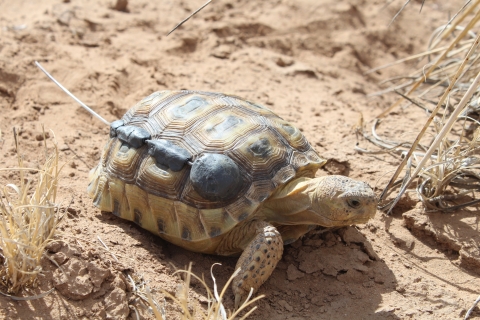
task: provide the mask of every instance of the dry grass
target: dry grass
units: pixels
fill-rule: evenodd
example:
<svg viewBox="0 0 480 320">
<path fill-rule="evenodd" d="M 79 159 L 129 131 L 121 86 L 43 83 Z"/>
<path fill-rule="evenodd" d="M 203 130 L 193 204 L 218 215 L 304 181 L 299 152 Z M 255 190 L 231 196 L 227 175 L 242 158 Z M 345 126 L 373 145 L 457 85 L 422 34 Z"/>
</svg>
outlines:
<svg viewBox="0 0 480 320">
<path fill-rule="evenodd" d="M 246 319 L 258 308 L 255 306 L 250 308 L 255 302 L 264 297 L 263 295 L 251 299 L 254 290 L 251 291 L 249 296 L 246 300 L 238 309 L 233 312 L 227 311 L 223 304 L 223 298 L 228 287 L 235 276 L 240 270 L 236 271 L 227 282 L 220 293 L 218 291 L 216 280 L 213 274 L 213 267 L 221 264 L 215 263 L 211 269 L 211 275 L 214 285 L 213 291 L 211 291 L 205 281 L 194 274 L 191 270 L 191 263 L 188 269 L 175 272 L 175 274 L 182 274 L 184 282 L 178 289 L 175 296 L 163 290 L 162 293 L 177 306 L 182 310 L 182 320 L 192 320 L 196 319 L 211 320 L 221 320 Z M 148 304 L 149 308 L 157 320 L 168 320 L 166 309 L 166 301 L 164 300 L 163 306 L 154 300 L 149 288 L 145 285 L 139 286 L 135 285 L 132 279 L 132 284 L 134 287 L 134 291 L 142 300 Z M 188 293 L 192 277 L 196 278 L 203 286 L 206 290 L 208 303 L 206 310 L 196 305 L 192 306 L 189 301 Z M 245 313 L 241 316 L 239 315 Z"/>
<path fill-rule="evenodd" d="M 220 294 L 218 291 L 216 280 L 213 274 L 213 266 L 222 264 L 216 263 L 211 266 L 210 274 L 213 281 L 213 291 L 209 288 L 204 279 L 197 276 L 191 270 L 192 264 L 190 263 L 188 269 L 175 271 L 173 275 L 181 275 L 184 281 L 177 289 L 177 291 L 174 295 L 162 289 L 160 290 L 162 294 L 180 308 L 182 313 L 181 320 L 188 320 L 200 319 L 207 320 L 233 320 L 240 316 L 241 313 L 245 313 L 239 319 L 246 319 L 258 308 L 255 306 L 250 308 L 255 302 L 263 298 L 263 294 L 252 299 L 253 288 L 247 298 L 239 308 L 233 312 L 227 311 L 223 304 L 223 297 L 233 279 L 241 270 L 237 269 L 224 286 Z M 134 273 L 130 275 L 127 271 L 127 275 L 133 292 L 139 299 L 143 307 L 146 306 L 156 320 L 168 320 L 167 311 L 166 312 L 167 304 L 165 297 L 162 304 L 155 300 L 148 285 L 142 279 L 142 277 Z M 205 289 L 208 303 L 206 310 L 198 306 L 200 301 L 192 305 L 189 299 L 189 290 L 192 277 L 198 280 Z M 110 253 L 116 262 L 120 262 L 117 257 L 99 236 L 98 239 L 106 251 Z M 139 311 L 131 304 L 136 315 L 136 319 L 141 319 Z"/>
<path fill-rule="evenodd" d="M 2 168 L 0 171 L 17 172 L 18 184 L 10 183 L 6 184 L 0 191 L 0 247 L 2 264 L 0 268 L 0 283 L 5 287 L 9 293 L 18 293 L 22 288 L 34 286 L 38 275 L 42 271 L 40 263 L 46 247 L 52 240 L 60 220 L 57 206 L 55 203 L 60 169 L 59 162 L 59 154 L 56 144 L 51 154 L 47 156 L 47 148 L 45 144 L 46 161 L 41 169 L 27 168 L 24 164 L 24 160 L 19 151 L 16 135 L 14 134 L 16 143 L 18 162 L 18 167 L 12 168 Z M 35 179 L 31 179 L 31 172 L 35 172 Z"/>
<path fill-rule="evenodd" d="M 395 90 L 402 97 L 378 116 L 379 119 L 387 117 L 390 112 L 405 103 L 416 105 L 426 111 L 429 116 L 414 142 L 402 142 L 388 141 L 379 137 L 375 132 L 378 121 L 374 124 L 371 135 L 363 133 L 366 138 L 388 152 L 394 152 L 402 156 L 403 160 L 383 191 L 380 199 L 390 212 L 413 182 L 416 182 L 416 192 L 427 209 L 445 211 L 453 211 L 479 203 L 476 192 L 480 185 L 480 158 L 478 154 L 480 146 L 480 131 L 479 127 L 480 111 L 480 93 L 478 89 L 480 81 L 480 55 L 478 51 L 480 36 L 477 32 L 480 15 L 480 0 L 468 2 L 445 26 L 438 27 L 431 37 L 427 51 L 399 61 L 393 64 L 424 58 L 428 61 L 412 74 L 387 80 L 391 85 L 378 95 Z M 436 134 L 434 138 L 429 144 L 420 144 L 429 128 Z M 400 189 L 393 200 L 387 201 L 387 196 L 393 192 L 399 185 Z M 433 101 L 435 108 L 426 107 Z M 393 65 L 372 69 L 371 72 Z M 359 148 L 359 152 L 369 152 Z"/>
</svg>

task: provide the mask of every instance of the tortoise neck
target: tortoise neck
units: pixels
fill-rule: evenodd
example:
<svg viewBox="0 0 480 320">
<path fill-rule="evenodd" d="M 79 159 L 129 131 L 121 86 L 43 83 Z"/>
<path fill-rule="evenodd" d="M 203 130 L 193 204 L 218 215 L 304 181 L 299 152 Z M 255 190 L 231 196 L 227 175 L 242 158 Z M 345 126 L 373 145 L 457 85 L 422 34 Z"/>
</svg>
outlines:
<svg viewBox="0 0 480 320">
<path fill-rule="evenodd" d="M 318 183 L 318 178 L 310 178 L 302 177 L 293 180 L 277 190 L 275 193 L 262 204 L 259 214 L 265 217 L 266 220 L 274 223 L 291 225 L 315 223 L 315 214 L 312 210 L 312 203 Z"/>
</svg>

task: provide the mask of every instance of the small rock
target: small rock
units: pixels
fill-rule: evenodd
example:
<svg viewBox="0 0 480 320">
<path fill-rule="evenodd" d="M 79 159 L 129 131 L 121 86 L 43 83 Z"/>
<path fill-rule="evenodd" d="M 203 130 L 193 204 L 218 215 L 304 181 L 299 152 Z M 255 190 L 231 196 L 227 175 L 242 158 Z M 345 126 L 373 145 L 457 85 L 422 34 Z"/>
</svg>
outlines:
<svg viewBox="0 0 480 320">
<path fill-rule="evenodd" d="M 366 95 L 366 92 L 362 84 L 357 83 L 352 89 L 351 91 L 354 93 L 358 93 L 361 94 Z"/>
<path fill-rule="evenodd" d="M 479 251 L 476 246 L 468 246 L 468 244 L 464 243 L 462 248 L 459 252 L 460 256 L 460 265 L 469 269 L 478 271 L 479 269 L 480 271 L 480 255 Z"/>
<path fill-rule="evenodd" d="M 94 306 L 91 307 L 91 311 L 95 317 L 93 318 L 98 319 L 105 319 L 106 315 L 103 303 L 102 302 L 98 302 L 92 305 Z"/>
<path fill-rule="evenodd" d="M 60 24 L 65 26 L 69 26 L 71 19 L 74 18 L 74 12 L 71 10 L 67 10 L 62 12 L 57 16 L 57 22 Z"/>
<path fill-rule="evenodd" d="M 100 288 L 101 284 L 109 277 L 112 275 L 110 270 L 101 267 L 92 262 L 89 262 L 87 267 L 89 271 L 90 279 L 90 280 L 96 289 Z"/>
<path fill-rule="evenodd" d="M 346 273 L 339 274 L 336 279 L 345 283 L 362 283 L 365 277 L 364 277 L 362 273 L 358 271 L 353 269 L 349 269 Z"/>
<path fill-rule="evenodd" d="M 366 240 L 364 236 L 357 230 L 353 227 L 348 227 L 339 231 L 340 234 L 344 242 L 348 244 L 353 243 L 364 243 Z"/>
<path fill-rule="evenodd" d="M 414 309 L 409 309 L 405 311 L 404 314 L 409 317 L 411 317 L 418 313 L 418 311 Z"/>
<path fill-rule="evenodd" d="M 305 276 L 305 274 L 297 269 L 293 264 L 290 264 L 287 269 L 287 279 L 291 281 L 301 278 Z"/>
<path fill-rule="evenodd" d="M 312 274 L 312 273 L 320 271 L 324 269 L 324 265 L 318 261 L 319 260 L 315 258 L 319 255 L 313 254 L 311 254 L 310 257 L 305 258 L 304 260 L 300 262 L 299 269 L 303 271 L 308 274 Z"/>
<path fill-rule="evenodd" d="M 372 246 L 369 242 L 364 242 L 362 248 L 366 254 L 367 254 L 370 259 L 375 261 L 380 259 L 379 258 L 378 255 L 377 255 Z"/>
<path fill-rule="evenodd" d="M 61 242 L 57 241 L 52 241 L 54 242 L 50 242 L 45 248 L 48 252 L 55 253 L 59 252 L 62 249 L 63 245 Z"/>
<path fill-rule="evenodd" d="M 335 175 L 340 175 L 344 174 L 348 167 L 348 163 L 347 162 L 343 162 L 343 163 L 332 159 L 326 163 L 324 167 L 330 174 Z"/>
<path fill-rule="evenodd" d="M 39 165 L 31 162 L 26 162 L 25 160 L 24 165 L 24 167 L 27 168 L 29 168 L 29 173 L 33 174 L 37 174 L 39 171 Z"/>
<path fill-rule="evenodd" d="M 279 299 L 278 304 L 281 306 L 286 310 L 290 312 L 293 311 L 293 307 L 284 300 L 280 300 Z"/>
<path fill-rule="evenodd" d="M 59 150 L 62 151 L 66 151 L 70 149 L 68 145 L 66 144 L 64 144 L 60 146 Z"/>
<path fill-rule="evenodd" d="M 115 5 L 111 8 L 113 9 L 122 12 L 128 12 L 128 0 L 117 0 Z"/>
<path fill-rule="evenodd" d="M 69 207 L 67 208 L 67 212 L 73 215 L 77 215 L 78 213 L 78 212 L 75 208 Z"/>
<path fill-rule="evenodd" d="M 307 65 L 298 63 L 284 69 L 285 71 L 285 75 L 290 76 L 301 76 L 309 78 L 313 78 L 317 79 L 318 78 L 317 74 L 313 68 Z"/>
<path fill-rule="evenodd" d="M 296 249 L 300 248 L 302 246 L 302 242 L 299 238 L 298 240 L 292 243 L 291 246 L 292 247 Z"/>
<path fill-rule="evenodd" d="M 187 296 L 188 292 L 188 288 L 186 289 L 185 290 L 185 285 L 182 283 L 181 283 L 177 285 L 175 293 L 175 297 L 180 300 Z"/>
<path fill-rule="evenodd" d="M 210 301 L 212 300 L 207 299 L 206 297 L 202 295 L 198 295 L 195 299 L 202 304 L 207 305 L 212 302 Z"/>
<path fill-rule="evenodd" d="M 395 311 L 395 307 L 386 305 L 387 306 L 382 306 L 375 310 L 375 313 L 391 313 Z"/>
<path fill-rule="evenodd" d="M 294 61 L 292 58 L 286 57 L 278 57 L 275 62 L 278 66 L 283 67 L 287 67 L 293 65 Z"/>
<path fill-rule="evenodd" d="M 395 288 L 395 289 L 398 293 L 402 294 L 406 292 L 406 290 L 404 286 L 400 286 L 400 285 Z"/>
<path fill-rule="evenodd" d="M 353 257 L 355 260 L 356 261 L 361 262 L 359 263 L 364 264 L 369 261 L 370 261 L 369 256 L 363 252 L 357 249 L 354 249 L 352 252 Z"/>
<path fill-rule="evenodd" d="M 46 138 L 48 139 L 50 136 L 49 132 L 45 132 L 43 133 L 37 134 L 35 138 L 36 138 L 37 141 L 42 141 Z"/>
<path fill-rule="evenodd" d="M 313 303 L 315 305 L 319 306 L 323 306 L 324 304 L 324 297 L 316 295 L 311 298 L 311 303 Z"/>
<path fill-rule="evenodd" d="M 332 232 L 327 232 L 325 235 L 325 244 L 327 247 L 331 247 L 335 245 L 337 242 L 337 240 Z"/>
<path fill-rule="evenodd" d="M 220 45 L 220 46 L 214 49 L 212 53 L 213 56 L 220 59 L 227 59 L 230 57 L 231 53 L 232 50 L 231 50 L 230 46 L 226 45 Z"/>
<path fill-rule="evenodd" d="M 63 265 L 62 270 L 59 269 L 55 270 L 53 277 L 53 282 L 54 286 L 61 294 L 70 299 L 75 300 L 82 300 L 88 298 L 93 291 L 93 285 L 88 274 L 87 263 L 84 261 L 73 258 Z"/>
<path fill-rule="evenodd" d="M 322 269 L 322 273 L 326 275 L 332 276 L 336 277 L 338 273 L 337 269 L 330 265 L 327 265 L 326 267 Z"/>
<path fill-rule="evenodd" d="M 367 266 L 358 264 L 354 264 L 353 266 L 353 270 L 354 269 L 361 272 L 366 273 L 370 270 L 369 269 Z"/>
<path fill-rule="evenodd" d="M 120 276 L 116 276 L 112 282 L 111 284 L 113 286 L 111 287 L 118 288 L 116 287 L 120 288 L 125 291 L 127 288 L 126 284 L 123 278 L 122 280 L 122 277 L 124 277 L 121 273 Z"/>
<path fill-rule="evenodd" d="M 119 320 L 126 319 L 129 314 L 129 310 L 128 303 L 125 291 L 120 288 L 116 288 L 106 296 L 104 301 L 105 303 L 106 319 Z"/>
<path fill-rule="evenodd" d="M 362 245 L 362 249 L 368 256 L 371 260 L 378 260 L 378 257 L 373 248 L 371 244 L 358 230 L 353 227 L 349 227 L 339 230 L 339 234 L 341 235 L 343 241 L 348 244 L 353 243 L 357 243 Z"/>
<path fill-rule="evenodd" d="M 65 263 L 69 258 L 65 253 L 61 252 L 58 252 L 51 256 L 52 260 L 53 260 L 59 265 L 61 265 Z"/>
</svg>

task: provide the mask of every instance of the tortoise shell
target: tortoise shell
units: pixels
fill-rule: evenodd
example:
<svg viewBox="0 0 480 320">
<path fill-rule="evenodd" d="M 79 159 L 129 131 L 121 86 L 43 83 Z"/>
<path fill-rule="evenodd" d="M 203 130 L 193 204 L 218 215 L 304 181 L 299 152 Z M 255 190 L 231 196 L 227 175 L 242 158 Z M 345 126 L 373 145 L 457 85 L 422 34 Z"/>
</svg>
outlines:
<svg viewBox="0 0 480 320">
<path fill-rule="evenodd" d="M 102 210 L 111 212 L 120 217 L 131 221 L 173 243 L 194 251 L 212 253 L 222 236 L 242 221 L 253 218 L 260 204 L 271 195 L 277 188 L 298 177 L 314 177 L 315 171 L 326 162 L 314 150 L 300 131 L 265 107 L 234 96 L 218 93 L 190 91 L 160 91 L 152 94 L 135 105 L 121 119 L 111 124 L 110 138 L 104 148 L 99 164 L 90 173 L 89 195 L 94 199 L 94 204 Z"/>
</svg>

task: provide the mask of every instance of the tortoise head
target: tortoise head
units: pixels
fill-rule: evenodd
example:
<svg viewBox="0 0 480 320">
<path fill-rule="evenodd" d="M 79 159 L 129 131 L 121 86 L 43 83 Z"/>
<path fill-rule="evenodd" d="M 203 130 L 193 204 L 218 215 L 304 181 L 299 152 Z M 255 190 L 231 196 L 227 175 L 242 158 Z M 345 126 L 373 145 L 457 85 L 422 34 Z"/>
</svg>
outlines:
<svg viewBox="0 0 480 320">
<path fill-rule="evenodd" d="M 281 225 L 319 225 L 325 227 L 338 227 L 364 223 L 375 215 L 377 200 L 374 191 L 367 183 L 355 180 L 344 176 L 334 175 L 314 178 L 301 177 L 291 181 L 279 189 L 265 202 L 260 210 L 266 220 Z"/>
<path fill-rule="evenodd" d="M 349 178 L 344 176 L 334 175 L 312 179 L 310 182 L 310 191 L 309 195 L 311 203 L 310 211 L 315 214 L 316 224 L 328 227 L 334 227 L 365 223 L 375 215 L 377 201 L 375 193 L 367 183 Z"/>
</svg>

